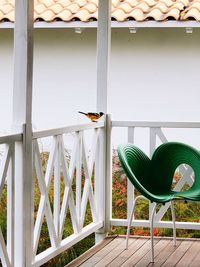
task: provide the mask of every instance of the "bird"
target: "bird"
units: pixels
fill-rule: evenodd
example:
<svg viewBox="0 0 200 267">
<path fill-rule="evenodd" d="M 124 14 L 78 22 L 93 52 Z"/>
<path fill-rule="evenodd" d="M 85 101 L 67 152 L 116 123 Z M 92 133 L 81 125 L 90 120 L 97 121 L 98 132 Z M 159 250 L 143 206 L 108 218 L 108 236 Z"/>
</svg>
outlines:
<svg viewBox="0 0 200 267">
<path fill-rule="evenodd" d="M 105 114 L 102 112 L 96 113 L 92 112 L 84 113 L 86 112 L 78 111 L 78 113 L 82 114 L 89 118 L 92 122 L 97 122 L 99 118 L 103 116 Z"/>
</svg>

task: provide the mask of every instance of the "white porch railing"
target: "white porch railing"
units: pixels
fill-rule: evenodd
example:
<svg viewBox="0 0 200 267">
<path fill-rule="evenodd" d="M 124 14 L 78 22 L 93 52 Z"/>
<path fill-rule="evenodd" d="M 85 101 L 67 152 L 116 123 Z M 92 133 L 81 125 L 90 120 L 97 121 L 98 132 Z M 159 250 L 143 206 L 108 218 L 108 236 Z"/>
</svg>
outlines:
<svg viewBox="0 0 200 267">
<path fill-rule="evenodd" d="M 100 122 L 95 124 L 87 124 L 36 132 L 33 133 L 33 149 L 34 179 L 39 188 L 39 194 L 40 198 L 37 212 L 31 209 L 33 238 L 31 246 L 33 248 L 32 255 L 32 266 L 39 266 L 51 259 L 89 235 L 95 232 L 103 227 L 104 217 L 104 202 L 103 175 L 102 171 L 103 167 L 104 139 L 105 130 L 104 122 Z M 14 207 L 15 199 L 20 197 L 18 193 L 14 194 L 15 187 L 14 185 L 14 145 L 15 141 L 23 142 L 22 134 L 0 137 L 0 144 L 5 144 L 3 155 L 0 167 L 0 198 L 5 183 L 7 187 L 7 238 L 3 237 L 2 231 L 0 229 L 0 259 L 3 266 L 14 266 L 14 252 L 17 245 L 14 228 L 16 232 L 18 227 L 14 227 L 15 220 L 14 214 L 18 212 Z M 42 165 L 39 138 L 51 137 L 51 146 L 45 171 Z M 44 222 L 44 217 L 47 225 L 50 242 L 50 246 L 44 251 L 38 253 L 38 247 L 40 240 L 42 226 Z M 68 146 L 65 141 L 66 134 L 72 134 L 73 140 L 73 147 L 70 158 L 67 162 L 66 149 Z M 72 228 L 71 230 L 72 234 L 64 238 L 63 235 L 64 226 L 67 214 L 70 214 Z M 86 209 L 89 202 L 91 215 L 91 223 L 86 224 L 85 219 Z M 90 131 L 90 138 L 88 143 L 92 143 L 90 149 L 86 144 L 85 132 Z M 49 198 L 49 187 L 53 185 L 53 205 Z M 15 182 L 17 182 L 17 177 L 15 177 Z M 64 192 L 62 196 L 62 192 L 64 186 Z"/>
<path fill-rule="evenodd" d="M 32 217 L 32 232 L 33 239 L 31 244 L 32 266 L 39 266 L 58 255 L 84 238 L 92 233 L 103 234 L 105 230 L 109 230 L 109 226 L 123 226 L 127 225 L 127 219 L 123 219 L 111 218 L 112 208 L 111 202 L 112 188 L 112 169 L 111 165 L 112 145 L 112 140 L 111 129 L 122 128 L 128 129 L 128 133 L 126 141 L 130 142 L 137 143 L 136 137 L 138 129 L 148 131 L 148 141 L 150 156 L 158 144 L 169 141 L 166 137 L 165 129 L 195 129 L 200 133 L 200 123 L 182 123 L 168 122 L 164 123 L 154 122 L 128 122 L 110 121 L 109 115 L 104 126 L 104 122 L 72 126 L 56 129 L 40 131 L 34 132 L 32 137 L 33 143 L 34 180 L 38 187 L 40 200 L 36 210 L 30 210 Z M 4 145 L 4 148 L 0 163 L 0 201 L 2 196 L 2 192 L 6 190 L 7 198 L 7 236 L 3 235 L 0 227 L 0 258 L 3 266 L 14 266 L 16 254 L 15 252 L 17 244 L 16 235 L 17 227 L 16 219 L 18 214 L 15 203 L 19 196 L 19 192 L 15 192 L 18 179 L 15 175 L 15 143 L 23 142 L 23 134 L 14 134 L 0 137 L 0 145 Z M 176 185 L 176 189 L 179 190 L 187 183 L 191 185 L 193 181 L 192 170 L 183 164 L 179 169 L 183 175 Z M 166 204 L 157 211 L 155 226 L 160 227 L 172 228 L 172 223 L 167 221 L 162 220 L 169 206 Z M 40 139 L 49 138 L 51 144 L 48 155 L 45 170 L 42 165 Z M 41 232 L 45 217 L 50 241 L 50 245 L 43 251 L 39 250 Z M 177 228 L 188 229 L 200 229 L 200 223 L 190 222 L 176 222 Z M 127 210 L 129 214 L 133 202 L 134 192 L 132 185 L 128 182 L 128 197 Z M 63 235 L 64 227 L 67 216 L 70 217 L 72 227 L 71 232 L 67 237 Z M 132 226 L 149 227 L 149 220 L 133 220 Z M 73 143 L 70 156 L 67 161 L 66 152 L 69 148 L 69 144 L 66 140 L 67 134 L 71 134 L 71 143 Z M 89 203 L 91 214 L 91 223 L 85 225 L 85 219 L 88 203 Z M 49 198 L 49 191 L 53 186 L 53 203 Z M 87 132 L 91 135 L 86 138 Z M 118 143 L 122 142 L 118 138 Z M 103 180 L 106 175 L 106 181 Z M 91 143 L 90 148 L 88 143 Z"/>
<path fill-rule="evenodd" d="M 33 148 L 35 169 L 41 194 L 39 205 L 34 227 L 33 254 L 33 266 L 39 266 L 54 257 L 92 233 L 103 227 L 104 215 L 103 203 L 104 193 L 102 186 L 101 171 L 102 168 L 104 125 L 103 121 L 98 123 L 79 126 L 75 126 L 52 130 L 37 132 L 33 133 Z M 52 135 L 52 141 L 45 173 L 43 174 L 38 139 L 44 137 L 48 137 Z M 37 255 L 39 239 L 44 215 L 46 219 L 49 235 L 51 243 L 51 247 Z M 64 135 L 67 133 L 73 133 L 74 144 L 70 159 L 70 163 L 66 161 L 66 145 Z M 62 237 L 68 207 L 72 225 L 72 234 L 64 239 Z M 93 130 L 93 139 L 90 151 L 86 147 L 85 132 L 88 130 Z M 48 193 L 53 175 L 54 191 L 53 211 L 52 213 Z M 92 217 L 92 223 L 84 226 L 84 222 L 88 201 L 90 205 Z M 61 176 L 63 176 L 64 184 L 64 191 L 63 198 L 61 198 Z M 94 189 L 93 191 L 92 179 L 94 179 Z M 75 187 L 75 193 L 72 188 L 72 183 Z M 92 177 L 94 171 L 94 177 Z"/>
<path fill-rule="evenodd" d="M 145 129 L 145 131 L 148 130 L 148 141 L 149 151 L 150 156 L 151 156 L 156 147 L 161 143 L 164 143 L 168 141 L 174 141 L 174 139 L 168 139 L 163 131 L 171 129 L 187 129 L 188 132 L 192 129 L 198 131 L 198 136 L 200 136 L 200 123 L 180 122 L 145 122 L 123 121 L 112 121 L 112 129 L 116 127 L 123 127 L 129 130 L 128 131 L 126 142 L 136 143 L 134 136 L 138 129 L 141 131 Z M 181 179 L 178 182 L 175 187 L 175 190 L 181 190 L 187 182 L 191 187 L 193 180 L 193 173 L 192 169 L 184 165 L 182 165 L 178 168 L 182 175 Z M 157 211 L 155 218 L 155 227 L 166 228 L 172 228 L 172 222 L 168 221 L 163 221 L 162 219 L 170 206 L 166 204 Z M 131 183 L 128 180 L 127 187 L 127 213 L 129 216 L 133 203 L 134 193 L 134 189 Z M 192 222 L 176 222 L 176 227 L 182 229 L 200 229 L 200 223 Z M 149 227 L 150 223 L 149 220 L 138 220 L 134 219 L 131 226 L 144 227 Z M 116 226 L 127 226 L 127 219 L 116 219 L 111 218 L 111 225 Z M 176 141 L 181 141 L 178 139 L 176 133 Z M 151 206 L 149 209 L 149 214 L 151 211 Z M 199 149 L 200 147 L 200 141 L 199 143 Z"/>
</svg>

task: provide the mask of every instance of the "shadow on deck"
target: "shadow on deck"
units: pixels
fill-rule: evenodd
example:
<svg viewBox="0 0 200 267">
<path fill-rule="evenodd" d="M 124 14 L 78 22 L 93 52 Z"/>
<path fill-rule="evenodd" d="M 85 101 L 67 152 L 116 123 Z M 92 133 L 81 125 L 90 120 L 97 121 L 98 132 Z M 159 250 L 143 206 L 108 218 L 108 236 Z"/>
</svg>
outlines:
<svg viewBox="0 0 200 267">
<path fill-rule="evenodd" d="M 122 267 L 131 266 L 136 266 L 140 267 L 151 266 L 158 266 L 173 267 L 171 266 L 182 267 L 186 266 L 195 267 L 200 267 L 200 240 L 196 239 L 191 239 L 177 238 L 177 245 L 178 246 L 174 247 L 172 238 L 155 237 L 155 264 L 150 263 L 151 251 L 150 237 L 130 237 L 129 242 L 129 246 L 128 250 L 125 250 L 125 236 L 116 236 L 114 237 L 108 237 L 103 241 L 89 250 L 85 253 L 66 266 L 69 267 L 76 267 L 74 266 L 88 267 L 95 266 L 102 267 L 107 266 L 111 267 L 124 266 Z"/>
</svg>

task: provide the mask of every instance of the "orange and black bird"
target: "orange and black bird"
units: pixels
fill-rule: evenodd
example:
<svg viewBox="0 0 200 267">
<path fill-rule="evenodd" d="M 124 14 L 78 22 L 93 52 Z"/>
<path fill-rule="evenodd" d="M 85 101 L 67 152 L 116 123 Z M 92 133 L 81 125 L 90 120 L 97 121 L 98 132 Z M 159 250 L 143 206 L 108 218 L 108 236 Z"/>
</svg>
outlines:
<svg viewBox="0 0 200 267">
<path fill-rule="evenodd" d="M 92 122 L 97 122 L 99 118 L 103 116 L 105 114 L 102 112 L 97 113 L 91 112 L 86 113 L 79 111 L 78 112 L 82 114 L 83 114 L 89 118 Z"/>
</svg>

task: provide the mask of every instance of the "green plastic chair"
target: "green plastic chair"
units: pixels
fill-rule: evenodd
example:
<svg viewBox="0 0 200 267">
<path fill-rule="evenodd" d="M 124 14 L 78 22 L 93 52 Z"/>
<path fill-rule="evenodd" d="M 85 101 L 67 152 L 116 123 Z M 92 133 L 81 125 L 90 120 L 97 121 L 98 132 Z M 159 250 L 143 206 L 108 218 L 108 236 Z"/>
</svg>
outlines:
<svg viewBox="0 0 200 267">
<path fill-rule="evenodd" d="M 142 195 L 137 197 L 134 201 L 132 210 L 129 218 L 128 219 L 128 225 L 126 239 L 126 250 L 128 247 L 128 241 L 130 233 L 130 228 L 136 203 L 139 198 L 141 197 L 145 198 L 154 203 L 150 218 L 151 244 L 151 262 L 154 262 L 153 226 L 157 202 L 164 204 L 170 201 L 171 207 L 173 226 L 173 233 L 174 245 L 176 245 L 176 237 L 175 214 L 172 200 L 185 200 L 200 201 L 200 153 L 194 148 L 186 144 L 175 142 L 169 142 L 159 146 L 155 151 L 151 159 L 140 149 L 132 144 L 122 145 L 118 146 L 118 155 L 123 168 L 129 180 Z M 188 190 L 180 192 L 172 190 L 173 177 L 176 170 L 181 164 L 187 164 L 193 169 L 195 177 L 193 185 Z"/>
</svg>

